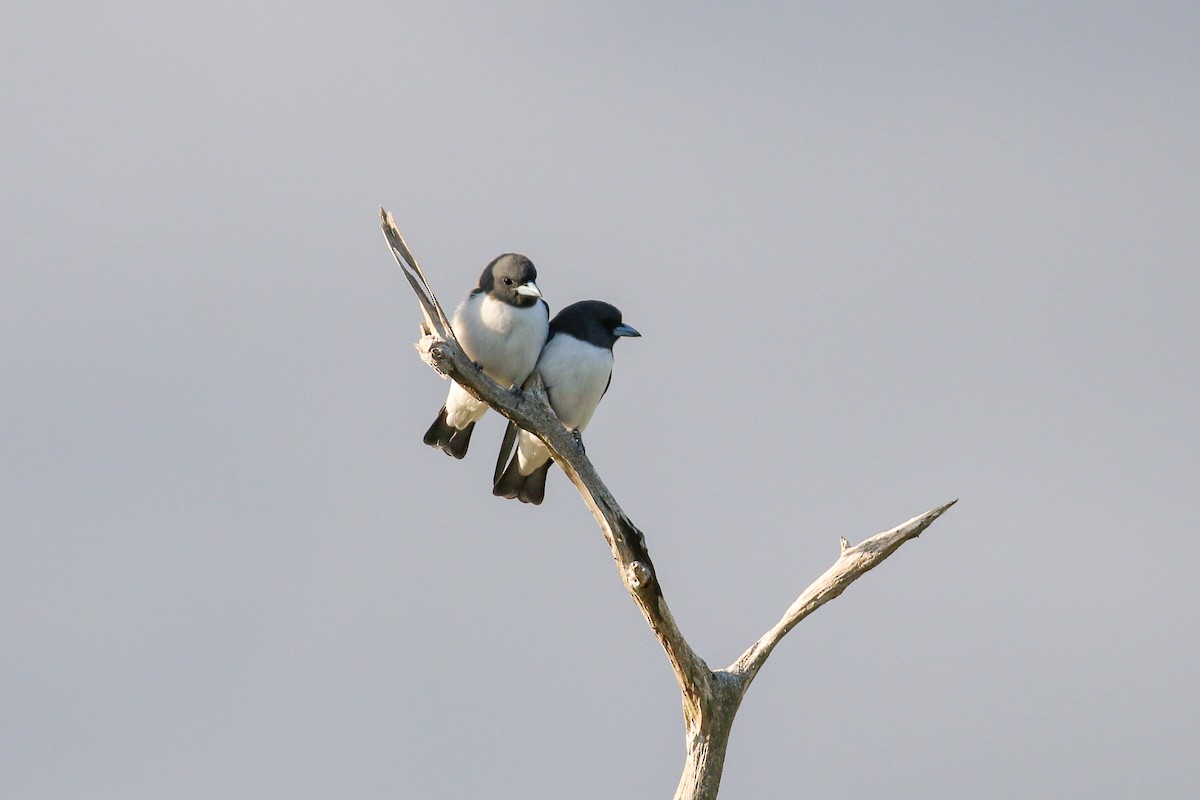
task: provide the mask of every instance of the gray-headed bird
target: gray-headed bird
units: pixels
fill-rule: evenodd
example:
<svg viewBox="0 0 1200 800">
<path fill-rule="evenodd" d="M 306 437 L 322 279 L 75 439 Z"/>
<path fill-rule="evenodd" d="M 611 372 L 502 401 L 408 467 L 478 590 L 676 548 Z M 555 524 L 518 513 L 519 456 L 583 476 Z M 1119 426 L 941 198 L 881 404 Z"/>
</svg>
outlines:
<svg viewBox="0 0 1200 800">
<path fill-rule="evenodd" d="M 535 281 L 537 273 L 533 263 L 524 255 L 508 253 L 497 257 L 484 269 L 477 286 L 455 311 L 451 324 L 457 339 L 468 357 L 478 364 L 493 380 L 505 387 L 522 384 L 533 369 L 548 337 L 548 308 Z M 477 399 L 453 381 L 446 402 L 424 437 L 424 443 L 439 448 L 456 459 L 465 457 L 475 423 L 486 413 L 489 405 Z"/>
</svg>

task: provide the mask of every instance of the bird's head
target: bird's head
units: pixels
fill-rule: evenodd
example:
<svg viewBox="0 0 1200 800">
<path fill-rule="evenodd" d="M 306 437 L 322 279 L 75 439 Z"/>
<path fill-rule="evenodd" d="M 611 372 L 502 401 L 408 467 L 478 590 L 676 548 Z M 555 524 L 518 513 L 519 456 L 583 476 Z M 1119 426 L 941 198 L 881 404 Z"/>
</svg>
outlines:
<svg viewBox="0 0 1200 800">
<path fill-rule="evenodd" d="M 484 270 L 479 281 L 479 289 L 499 300 L 518 307 L 531 307 L 542 297 L 542 293 L 535 283 L 537 272 L 532 262 L 526 257 L 520 254 L 508 253 L 495 258 Z"/>
</svg>

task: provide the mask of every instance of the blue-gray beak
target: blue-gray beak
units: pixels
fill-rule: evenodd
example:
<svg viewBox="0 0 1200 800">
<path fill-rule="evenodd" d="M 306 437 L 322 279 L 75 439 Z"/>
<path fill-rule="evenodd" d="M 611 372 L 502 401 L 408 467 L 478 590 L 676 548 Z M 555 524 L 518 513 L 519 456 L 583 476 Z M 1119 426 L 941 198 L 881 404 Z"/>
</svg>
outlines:
<svg viewBox="0 0 1200 800">
<path fill-rule="evenodd" d="M 625 324 L 621 324 L 615 328 L 613 332 L 615 336 L 622 337 L 640 337 L 641 335 L 637 330 L 630 326 Z"/>
</svg>

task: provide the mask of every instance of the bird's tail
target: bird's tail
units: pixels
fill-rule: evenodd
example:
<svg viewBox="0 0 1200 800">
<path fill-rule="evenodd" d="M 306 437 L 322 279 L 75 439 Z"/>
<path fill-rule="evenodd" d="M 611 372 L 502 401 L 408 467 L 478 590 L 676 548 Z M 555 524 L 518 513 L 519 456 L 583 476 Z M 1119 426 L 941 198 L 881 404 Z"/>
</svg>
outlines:
<svg viewBox="0 0 1200 800">
<path fill-rule="evenodd" d="M 443 406 L 437 418 L 427 431 L 423 440 L 425 444 L 441 449 L 447 454 L 459 459 L 463 458 L 466 454 L 475 423 L 471 422 L 465 427 L 461 429 L 455 428 L 447 422 L 447 408 Z"/>
<path fill-rule="evenodd" d="M 553 461 L 549 460 L 528 475 L 521 475 L 518 463 L 518 453 L 514 453 L 508 466 L 496 481 L 493 490 L 494 495 L 511 499 L 517 499 L 524 503 L 541 504 L 544 498 L 546 478 Z"/>
</svg>

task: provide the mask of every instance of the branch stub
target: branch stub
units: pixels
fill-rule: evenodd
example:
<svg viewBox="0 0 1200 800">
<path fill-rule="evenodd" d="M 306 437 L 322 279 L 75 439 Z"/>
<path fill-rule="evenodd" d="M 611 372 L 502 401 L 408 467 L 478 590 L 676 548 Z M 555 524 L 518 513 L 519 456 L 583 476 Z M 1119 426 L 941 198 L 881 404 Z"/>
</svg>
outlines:
<svg viewBox="0 0 1200 800">
<path fill-rule="evenodd" d="M 627 580 L 632 589 L 639 590 L 645 588 L 650 582 L 652 578 L 652 573 L 646 564 L 640 561 L 634 561 L 628 567 L 626 571 Z"/>
</svg>

